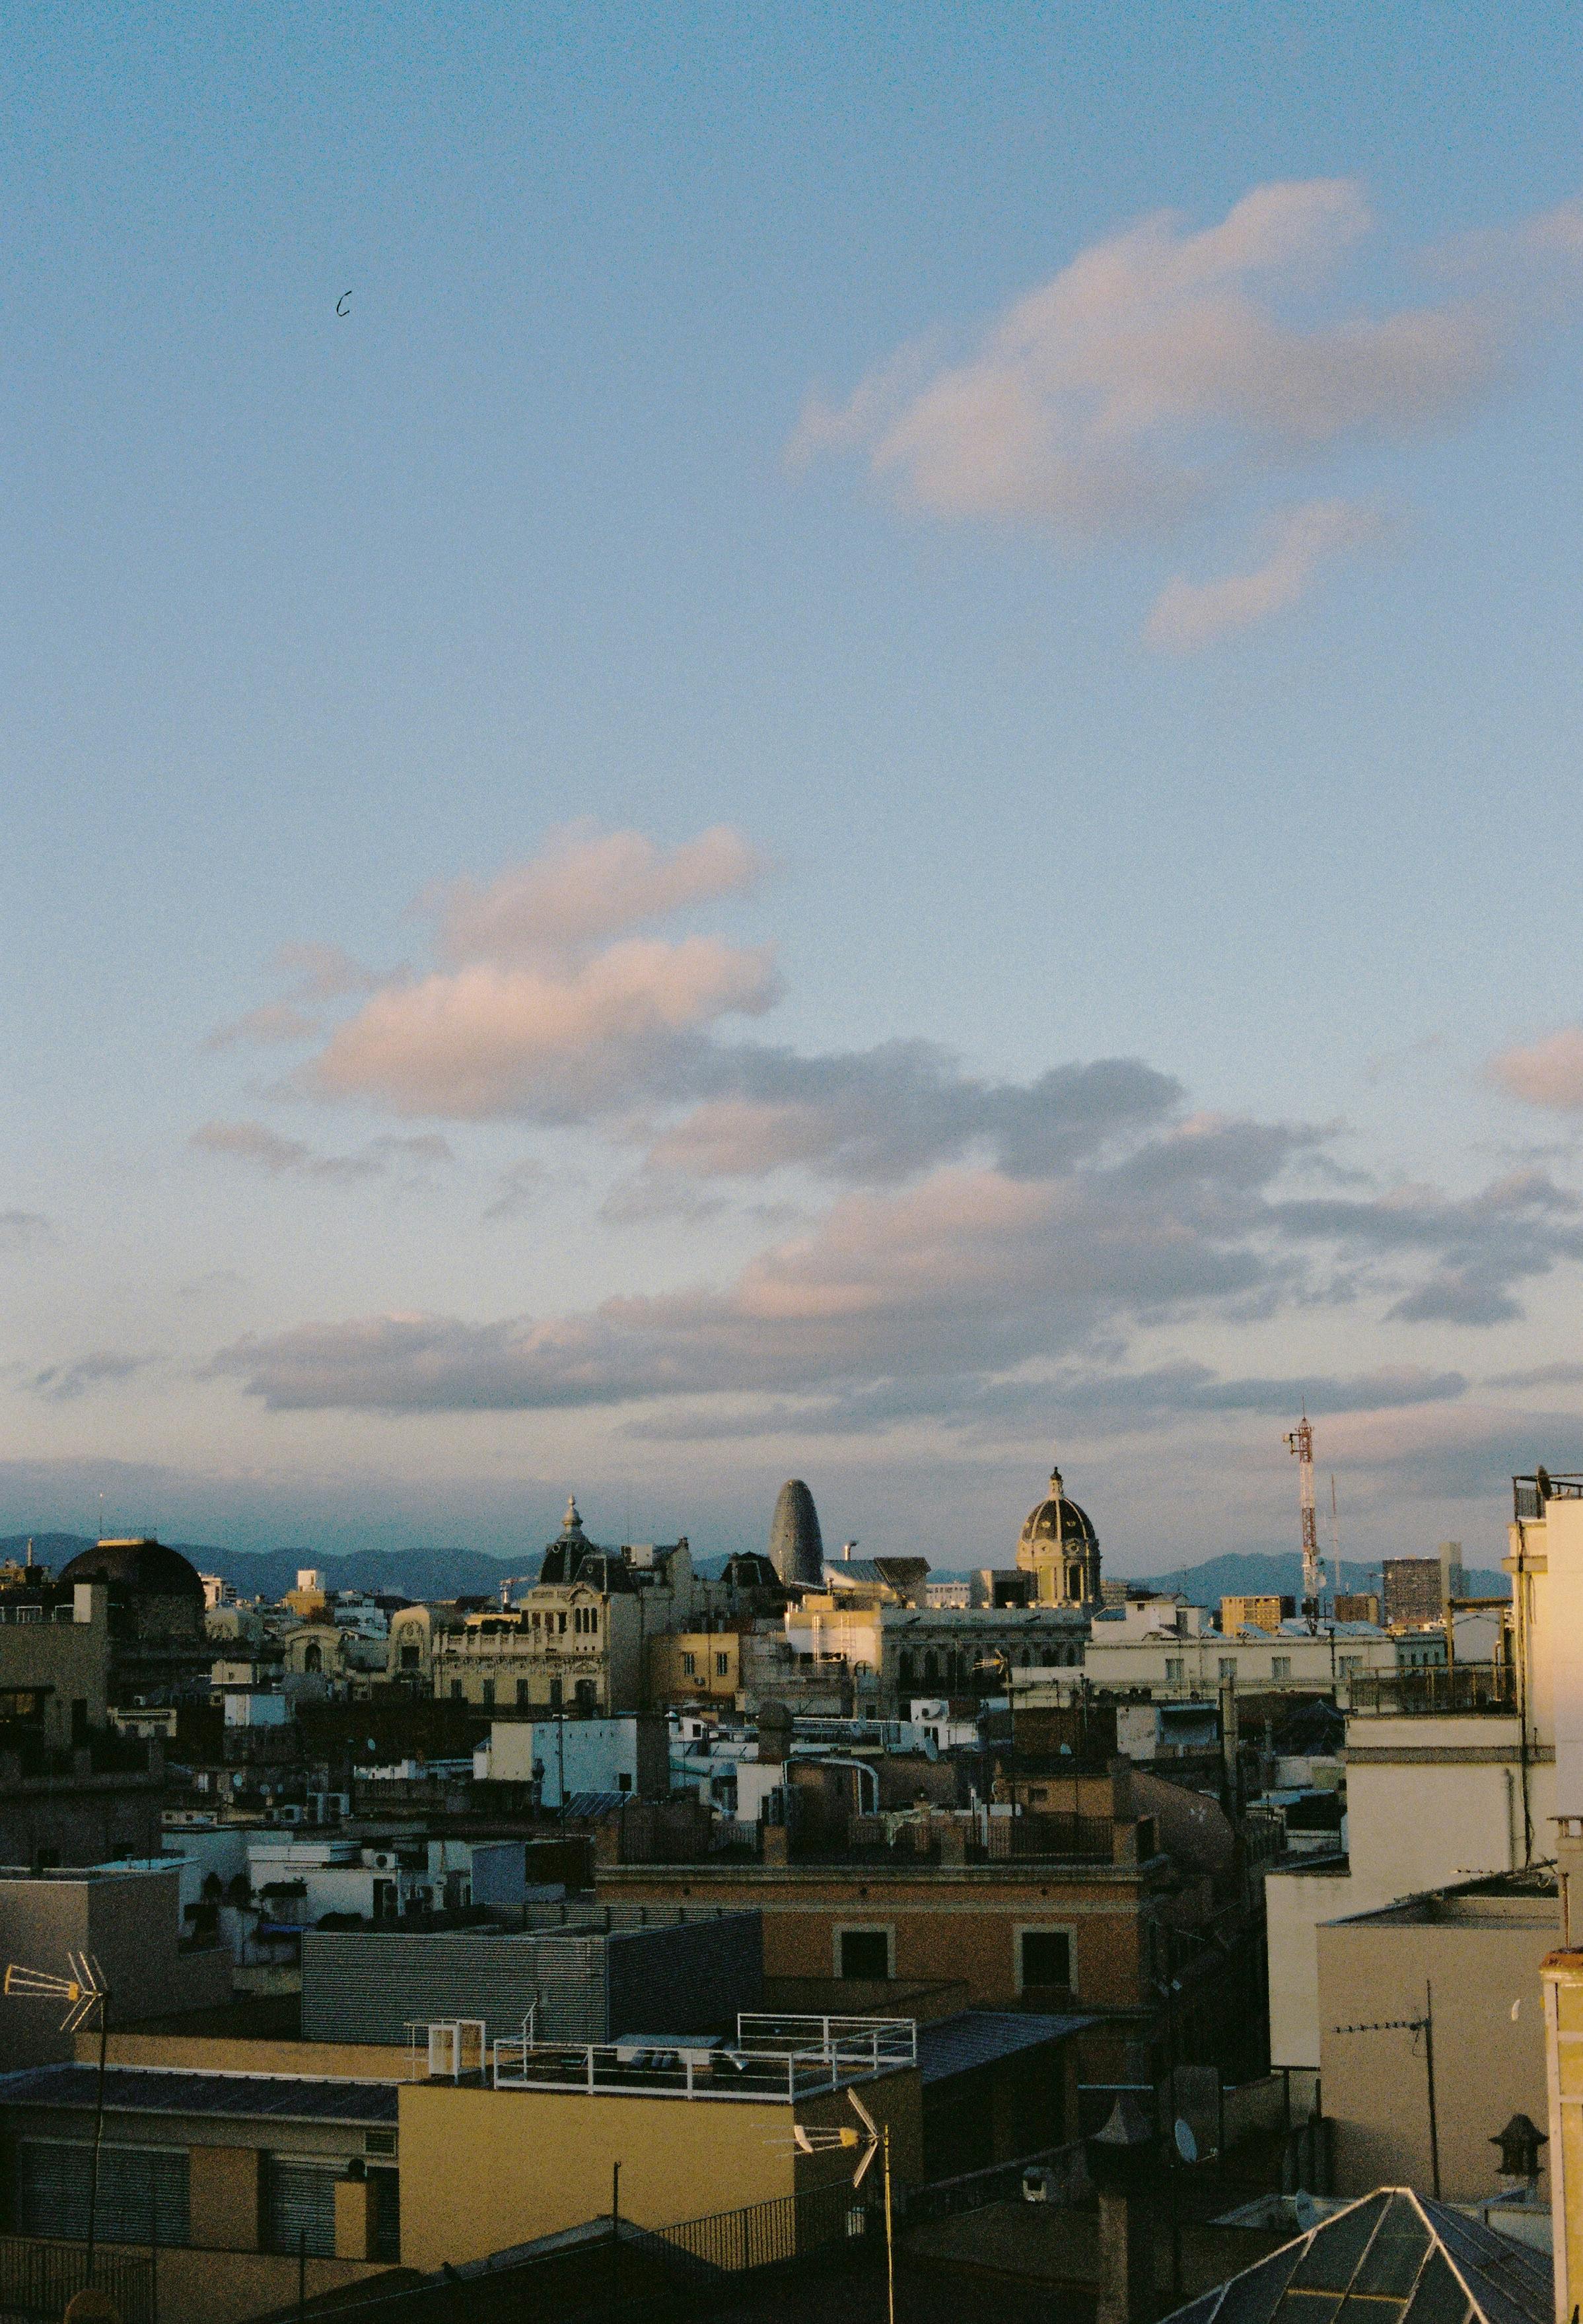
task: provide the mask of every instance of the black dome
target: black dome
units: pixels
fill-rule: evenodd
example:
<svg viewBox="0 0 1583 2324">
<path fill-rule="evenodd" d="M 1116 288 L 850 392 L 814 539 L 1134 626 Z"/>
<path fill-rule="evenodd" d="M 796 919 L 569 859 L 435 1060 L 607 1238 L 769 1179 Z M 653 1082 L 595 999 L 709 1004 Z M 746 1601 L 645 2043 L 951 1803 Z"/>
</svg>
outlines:
<svg viewBox="0 0 1583 2324">
<path fill-rule="evenodd" d="M 147 1597 L 194 1597 L 201 1603 L 204 1597 L 203 1582 L 196 1568 L 179 1552 L 151 1538 L 102 1541 L 70 1560 L 57 1578 L 61 1584 L 100 1581 Z"/>
<path fill-rule="evenodd" d="M 1021 1545 L 1028 1549 L 1056 1545 L 1087 1549 L 1097 1545 L 1097 1534 L 1088 1513 L 1064 1495 L 1059 1469 L 1052 1471 L 1050 1495 L 1030 1511 L 1022 1529 Z"/>
</svg>

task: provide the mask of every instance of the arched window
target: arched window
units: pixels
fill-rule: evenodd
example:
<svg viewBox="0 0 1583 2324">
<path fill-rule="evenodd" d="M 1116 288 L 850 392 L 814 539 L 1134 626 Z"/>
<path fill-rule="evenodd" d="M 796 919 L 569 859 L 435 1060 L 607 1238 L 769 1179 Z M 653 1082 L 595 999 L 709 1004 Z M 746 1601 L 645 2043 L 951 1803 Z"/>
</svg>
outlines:
<svg viewBox="0 0 1583 2324">
<path fill-rule="evenodd" d="M 321 1646 L 317 1642 L 310 1642 L 305 1649 L 303 1660 L 304 1672 L 309 1674 L 318 1674 L 323 1671 L 323 1656 Z"/>
<path fill-rule="evenodd" d="M 1081 1598 L 1082 1591 L 1082 1574 L 1081 1566 L 1073 1565 L 1068 1568 L 1067 1578 L 1067 1590 L 1069 1597 L 1075 1599 Z"/>
</svg>

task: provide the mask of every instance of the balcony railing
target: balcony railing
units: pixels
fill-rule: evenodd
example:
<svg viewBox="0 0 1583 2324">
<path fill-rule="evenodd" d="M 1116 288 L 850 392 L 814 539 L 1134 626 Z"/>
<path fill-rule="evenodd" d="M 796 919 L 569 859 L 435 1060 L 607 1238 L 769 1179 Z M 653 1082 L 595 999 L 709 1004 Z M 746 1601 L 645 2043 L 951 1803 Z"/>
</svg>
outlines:
<svg viewBox="0 0 1583 2324">
<path fill-rule="evenodd" d="M 1583 1499 L 1583 1475 L 1577 1472 L 1556 1475 L 1540 1470 L 1532 1475 L 1513 1477 L 1514 1515 L 1520 1521 L 1543 1521 L 1547 1499 Z"/>
<path fill-rule="evenodd" d="M 916 2026 L 912 2020 L 846 2016 L 775 2016 L 755 2014 L 739 2016 L 737 2043 L 731 2047 L 705 2037 L 629 2037 L 604 2043 L 580 2045 L 535 2043 L 527 2026 L 520 2039 L 497 2039 L 491 2047 L 490 2078 L 497 2089 L 542 2089 L 594 2096 L 615 2093 L 726 2101 L 792 2102 L 898 2066 L 916 2063 Z"/>
<path fill-rule="evenodd" d="M 1459 1664 L 1453 1666 L 1404 1669 L 1394 1673 L 1360 1674 L 1350 1679 L 1349 1707 L 1354 1716 L 1438 1716 L 1469 1713 L 1515 1716 L 1518 1707 L 1516 1672 L 1511 1665 Z"/>
</svg>

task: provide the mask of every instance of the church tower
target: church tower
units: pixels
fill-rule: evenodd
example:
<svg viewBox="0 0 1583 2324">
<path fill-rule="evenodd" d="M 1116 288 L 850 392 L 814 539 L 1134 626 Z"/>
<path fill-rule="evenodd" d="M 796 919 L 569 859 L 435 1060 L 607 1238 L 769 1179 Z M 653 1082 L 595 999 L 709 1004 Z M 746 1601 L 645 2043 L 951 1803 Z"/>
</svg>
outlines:
<svg viewBox="0 0 1583 2324">
<path fill-rule="evenodd" d="M 1035 1600 L 1039 1605 L 1069 1607 L 1092 1614 L 1101 1608 L 1100 1542 L 1087 1512 L 1065 1496 L 1061 1471 L 1056 1467 L 1052 1469 L 1048 1495 L 1030 1511 L 1020 1533 L 1017 1554 L 1017 1567 L 1035 1577 Z"/>
</svg>

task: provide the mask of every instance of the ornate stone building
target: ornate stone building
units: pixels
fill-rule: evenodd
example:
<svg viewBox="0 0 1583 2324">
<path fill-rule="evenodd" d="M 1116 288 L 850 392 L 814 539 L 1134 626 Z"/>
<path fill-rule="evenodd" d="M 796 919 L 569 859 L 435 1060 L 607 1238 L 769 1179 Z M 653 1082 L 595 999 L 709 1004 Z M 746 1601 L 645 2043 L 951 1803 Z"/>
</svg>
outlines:
<svg viewBox="0 0 1583 2324">
<path fill-rule="evenodd" d="M 1030 1511 L 1021 1529 L 1017 1554 L 1017 1567 L 1033 1577 L 1034 1601 L 1039 1605 L 1070 1607 L 1091 1614 L 1101 1607 L 1100 1542 L 1088 1513 L 1064 1494 L 1062 1473 L 1057 1466 L 1052 1470 L 1048 1495 Z"/>
</svg>

